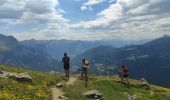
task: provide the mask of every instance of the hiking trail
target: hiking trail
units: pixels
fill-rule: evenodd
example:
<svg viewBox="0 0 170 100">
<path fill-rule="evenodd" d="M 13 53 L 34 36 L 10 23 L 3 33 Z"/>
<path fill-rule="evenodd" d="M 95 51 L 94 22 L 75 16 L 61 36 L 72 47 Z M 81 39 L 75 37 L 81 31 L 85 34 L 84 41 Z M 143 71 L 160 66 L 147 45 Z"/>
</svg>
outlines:
<svg viewBox="0 0 170 100">
<path fill-rule="evenodd" d="M 52 87 L 51 88 L 53 99 L 51 100 L 66 100 L 64 99 L 60 99 L 59 97 L 64 95 L 64 91 L 63 93 L 62 88 L 57 88 L 54 86 Z M 66 85 L 72 85 L 76 80 L 76 78 L 70 77 L 68 81 L 67 80 Z"/>
</svg>

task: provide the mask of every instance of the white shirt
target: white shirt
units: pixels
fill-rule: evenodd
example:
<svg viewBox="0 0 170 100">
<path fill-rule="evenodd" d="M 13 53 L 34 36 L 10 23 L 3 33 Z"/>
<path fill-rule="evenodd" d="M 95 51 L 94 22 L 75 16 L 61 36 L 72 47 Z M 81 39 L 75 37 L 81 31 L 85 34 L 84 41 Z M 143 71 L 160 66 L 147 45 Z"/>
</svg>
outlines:
<svg viewBox="0 0 170 100">
<path fill-rule="evenodd" d="M 88 60 L 85 60 L 85 63 L 83 63 L 83 67 L 86 68 L 88 68 Z"/>
</svg>

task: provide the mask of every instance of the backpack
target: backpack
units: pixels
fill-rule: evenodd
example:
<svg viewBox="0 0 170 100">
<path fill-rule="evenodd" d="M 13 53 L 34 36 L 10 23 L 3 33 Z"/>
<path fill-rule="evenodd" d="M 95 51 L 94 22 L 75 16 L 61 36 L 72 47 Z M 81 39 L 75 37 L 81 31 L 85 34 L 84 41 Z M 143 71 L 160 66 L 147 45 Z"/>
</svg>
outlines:
<svg viewBox="0 0 170 100">
<path fill-rule="evenodd" d="M 126 66 L 123 70 L 124 73 L 128 73 L 128 67 Z"/>
</svg>

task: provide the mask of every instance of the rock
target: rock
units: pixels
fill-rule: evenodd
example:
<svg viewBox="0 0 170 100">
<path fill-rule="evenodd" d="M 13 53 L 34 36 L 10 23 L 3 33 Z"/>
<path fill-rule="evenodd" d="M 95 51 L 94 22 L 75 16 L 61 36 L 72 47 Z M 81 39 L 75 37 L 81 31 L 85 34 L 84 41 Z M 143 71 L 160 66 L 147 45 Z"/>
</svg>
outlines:
<svg viewBox="0 0 170 100">
<path fill-rule="evenodd" d="M 140 87 L 143 87 L 147 89 L 151 89 L 150 88 L 148 81 L 147 82 L 145 78 L 142 78 L 141 80 Z"/>
<path fill-rule="evenodd" d="M 0 74 L 3 74 L 3 71 L 0 71 Z"/>
<path fill-rule="evenodd" d="M 14 77 L 18 74 L 16 73 L 4 71 L 2 71 L 4 76 L 8 77 L 9 78 L 16 78 Z"/>
<path fill-rule="evenodd" d="M 94 98 L 98 98 L 97 94 L 95 97 L 94 95 Z"/>
<path fill-rule="evenodd" d="M 60 88 L 66 85 L 66 83 L 59 83 L 55 85 L 57 86 L 55 87 Z"/>
<path fill-rule="evenodd" d="M 64 96 L 60 96 L 57 98 L 64 100 L 66 100 L 68 98 Z"/>
<path fill-rule="evenodd" d="M 98 99 L 101 100 L 102 98 L 102 93 L 100 91 L 96 90 L 90 90 L 92 91 L 88 91 L 83 94 L 85 97 L 96 100 Z"/>
<path fill-rule="evenodd" d="M 134 95 L 128 94 L 128 100 L 137 100 L 138 96 L 137 98 L 137 95 Z"/>
<path fill-rule="evenodd" d="M 32 77 L 25 73 L 21 73 L 15 76 L 16 80 L 24 82 L 32 82 Z"/>
<path fill-rule="evenodd" d="M 3 78 L 9 78 L 4 75 L 4 74 L 0 74 L 0 77 Z"/>
<path fill-rule="evenodd" d="M 9 78 L 16 79 L 14 80 L 25 82 L 32 82 L 32 77 L 30 76 L 26 73 L 21 73 L 19 74 L 11 72 L 4 71 L 3 70 L 1 75 L 0 73 L 0 77 Z"/>
</svg>

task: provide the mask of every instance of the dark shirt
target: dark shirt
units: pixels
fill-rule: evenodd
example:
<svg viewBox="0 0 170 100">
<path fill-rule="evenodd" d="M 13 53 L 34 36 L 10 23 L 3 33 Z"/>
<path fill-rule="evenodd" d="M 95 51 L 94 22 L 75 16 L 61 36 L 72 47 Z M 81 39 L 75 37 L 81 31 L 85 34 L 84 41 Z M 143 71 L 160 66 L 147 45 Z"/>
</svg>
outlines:
<svg viewBox="0 0 170 100">
<path fill-rule="evenodd" d="M 64 65 L 65 66 L 69 66 L 70 64 L 70 58 L 68 57 L 63 57 L 62 61 Z"/>
</svg>

